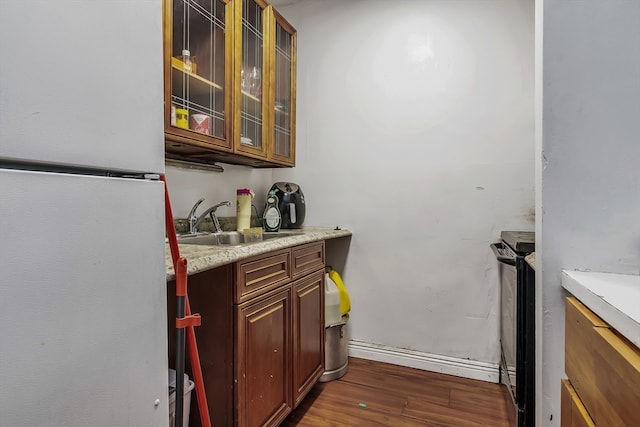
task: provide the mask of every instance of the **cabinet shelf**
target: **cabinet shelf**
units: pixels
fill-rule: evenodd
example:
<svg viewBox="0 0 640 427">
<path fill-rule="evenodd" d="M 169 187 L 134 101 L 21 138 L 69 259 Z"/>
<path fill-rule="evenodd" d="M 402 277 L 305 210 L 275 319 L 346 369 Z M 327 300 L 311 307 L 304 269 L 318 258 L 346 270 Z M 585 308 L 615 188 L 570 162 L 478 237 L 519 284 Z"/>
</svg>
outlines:
<svg viewBox="0 0 640 427">
<path fill-rule="evenodd" d="M 222 86 L 191 72 L 185 70 L 174 64 L 172 64 L 172 81 L 173 87 L 181 87 L 182 85 L 181 79 L 185 76 L 190 77 L 190 84 L 189 89 L 192 93 L 199 94 L 208 94 L 212 89 L 219 91 L 223 90 Z"/>
<path fill-rule="evenodd" d="M 241 91 L 241 92 L 243 96 L 248 98 L 256 102 L 261 103 L 262 101 L 261 99 L 245 91 Z"/>
</svg>

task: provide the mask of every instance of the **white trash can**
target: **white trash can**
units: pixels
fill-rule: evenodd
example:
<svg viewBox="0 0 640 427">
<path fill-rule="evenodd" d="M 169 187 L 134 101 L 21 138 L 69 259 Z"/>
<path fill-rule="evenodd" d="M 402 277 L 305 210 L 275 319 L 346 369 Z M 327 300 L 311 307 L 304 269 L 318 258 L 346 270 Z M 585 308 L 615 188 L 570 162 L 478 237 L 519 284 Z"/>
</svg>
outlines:
<svg viewBox="0 0 640 427">
<path fill-rule="evenodd" d="M 188 427 L 189 425 L 191 394 L 195 386 L 194 382 L 190 380 L 188 375 L 184 373 L 183 417 L 183 427 Z M 176 386 L 176 371 L 172 369 L 169 369 L 169 387 L 170 391 L 169 400 L 169 427 L 175 427 L 175 406 L 176 394 L 175 390 Z"/>
<path fill-rule="evenodd" d="M 345 375 L 348 369 L 348 341 L 347 326 L 349 315 L 343 316 L 344 321 L 326 327 L 325 332 L 325 371 L 318 382 L 328 382 L 340 378 Z"/>
</svg>

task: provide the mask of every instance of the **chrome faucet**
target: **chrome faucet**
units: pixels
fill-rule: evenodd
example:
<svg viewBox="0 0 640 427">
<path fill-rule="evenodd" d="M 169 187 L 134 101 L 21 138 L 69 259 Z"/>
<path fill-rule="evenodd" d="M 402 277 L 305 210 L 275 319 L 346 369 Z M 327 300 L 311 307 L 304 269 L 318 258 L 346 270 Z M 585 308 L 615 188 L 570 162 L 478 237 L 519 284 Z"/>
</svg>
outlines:
<svg viewBox="0 0 640 427">
<path fill-rule="evenodd" d="M 225 201 L 212 206 L 203 212 L 200 216 L 196 216 L 195 212 L 200 204 L 205 200 L 202 198 L 193 206 L 190 212 L 188 220 L 189 220 L 189 231 L 191 235 L 197 233 L 197 228 L 202 221 L 209 215 L 213 221 L 215 232 L 222 232 L 222 230 L 218 219 L 215 213 L 216 209 L 221 206 L 231 206 L 231 201 Z"/>
<path fill-rule="evenodd" d="M 190 234 L 194 234 L 196 233 L 197 223 L 197 219 L 198 219 L 195 214 L 196 211 L 199 205 L 205 200 L 204 198 L 200 198 L 194 205 L 191 209 L 191 210 L 188 216 L 189 226 L 189 232 Z"/>
<path fill-rule="evenodd" d="M 218 219 L 215 213 L 216 209 L 221 206 L 225 206 L 230 207 L 232 203 L 229 201 L 225 201 L 214 205 L 209 208 L 199 216 L 197 220 L 195 225 L 197 230 L 197 227 L 205 218 L 208 214 L 210 216 L 214 225 L 215 232 L 222 232 L 222 230 Z"/>
</svg>

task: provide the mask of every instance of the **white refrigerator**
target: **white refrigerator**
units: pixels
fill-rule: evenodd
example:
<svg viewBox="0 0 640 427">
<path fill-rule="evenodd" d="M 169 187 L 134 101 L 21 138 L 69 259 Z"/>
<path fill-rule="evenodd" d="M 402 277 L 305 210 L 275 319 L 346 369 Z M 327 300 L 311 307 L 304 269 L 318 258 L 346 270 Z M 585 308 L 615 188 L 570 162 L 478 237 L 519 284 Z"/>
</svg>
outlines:
<svg viewBox="0 0 640 427">
<path fill-rule="evenodd" d="M 0 236 L 0 426 L 168 426 L 167 341 L 164 222 L 164 188 L 157 175 L 164 173 L 162 34 L 162 0 L 39 0 L 0 0 Z"/>
</svg>

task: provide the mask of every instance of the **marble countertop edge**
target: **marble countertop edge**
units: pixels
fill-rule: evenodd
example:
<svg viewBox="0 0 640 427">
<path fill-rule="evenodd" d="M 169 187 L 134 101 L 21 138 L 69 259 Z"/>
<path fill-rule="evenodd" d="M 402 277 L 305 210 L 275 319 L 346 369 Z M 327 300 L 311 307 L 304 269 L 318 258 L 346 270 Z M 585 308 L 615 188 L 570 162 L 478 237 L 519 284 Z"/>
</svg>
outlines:
<svg viewBox="0 0 640 427">
<path fill-rule="evenodd" d="M 530 267 L 535 271 L 536 267 L 536 261 L 535 252 L 532 252 L 532 253 L 525 257 L 525 260 Z"/>
<path fill-rule="evenodd" d="M 216 246 L 179 244 L 180 256 L 187 258 L 187 271 L 189 275 L 228 264 L 257 255 L 285 248 L 318 241 L 351 236 L 351 231 L 347 229 L 338 229 L 327 227 L 304 227 L 300 229 L 280 230 L 283 237 L 250 244 L 235 246 Z M 175 276 L 169 244 L 165 244 L 166 281 L 174 280 Z"/>
</svg>

